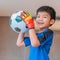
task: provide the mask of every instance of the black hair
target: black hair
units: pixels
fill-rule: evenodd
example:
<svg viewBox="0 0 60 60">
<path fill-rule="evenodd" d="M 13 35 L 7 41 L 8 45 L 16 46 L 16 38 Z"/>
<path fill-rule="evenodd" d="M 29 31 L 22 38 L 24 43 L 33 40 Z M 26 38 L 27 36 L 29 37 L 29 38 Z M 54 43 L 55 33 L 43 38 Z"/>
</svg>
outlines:
<svg viewBox="0 0 60 60">
<path fill-rule="evenodd" d="M 55 8 L 53 8 L 49 6 L 43 6 L 39 8 L 38 8 L 36 12 L 37 15 L 39 11 L 40 12 L 44 12 L 44 11 L 50 14 L 52 20 L 53 18 L 55 21 L 56 17 L 56 13 L 54 9 Z"/>
</svg>

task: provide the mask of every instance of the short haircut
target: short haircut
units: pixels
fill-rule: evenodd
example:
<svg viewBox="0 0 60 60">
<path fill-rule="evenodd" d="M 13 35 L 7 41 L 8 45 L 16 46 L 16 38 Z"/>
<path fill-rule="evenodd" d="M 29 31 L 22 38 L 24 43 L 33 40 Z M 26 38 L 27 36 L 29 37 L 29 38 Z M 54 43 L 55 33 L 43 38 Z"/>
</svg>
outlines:
<svg viewBox="0 0 60 60">
<path fill-rule="evenodd" d="M 43 6 L 39 8 L 38 8 L 36 12 L 37 15 L 39 11 L 40 12 L 46 12 L 50 14 L 52 20 L 53 18 L 55 21 L 56 17 L 56 13 L 54 9 L 55 8 L 53 8 L 49 6 Z"/>
</svg>

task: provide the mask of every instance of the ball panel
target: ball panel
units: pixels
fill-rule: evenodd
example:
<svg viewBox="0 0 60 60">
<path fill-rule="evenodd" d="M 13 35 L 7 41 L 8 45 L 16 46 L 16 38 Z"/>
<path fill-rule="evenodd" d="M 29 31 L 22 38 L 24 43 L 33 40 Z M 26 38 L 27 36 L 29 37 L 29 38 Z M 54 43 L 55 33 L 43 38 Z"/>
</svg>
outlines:
<svg viewBox="0 0 60 60">
<path fill-rule="evenodd" d="M 20 32 L 22 30 L 17 27 L 13 28 L 16 30 L 14 31 Z"/>
<path fill-rule="evenodd" d="M 18 15 L 15 20 L 18 22 L 21 22 L 22 20 Z"/>
</svg>

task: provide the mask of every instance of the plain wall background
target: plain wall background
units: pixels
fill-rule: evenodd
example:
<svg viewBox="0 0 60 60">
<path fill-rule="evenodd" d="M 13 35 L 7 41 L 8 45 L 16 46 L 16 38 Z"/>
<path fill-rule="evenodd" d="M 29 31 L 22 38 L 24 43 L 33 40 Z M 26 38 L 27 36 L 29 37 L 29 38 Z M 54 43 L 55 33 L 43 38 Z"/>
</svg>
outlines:
<svg viewBox="0 0 60 60">
<path fill-rule="evenodd" d="M 53 7 L 56 11 L 57 12 L 57 16 L 60 16 L 60 12 L 59 14 L 60 10 L 60 0 L 0 0 L 0 16 L 11 16 L 11 14 L 17 11 L 24 10 L 30 11 L 29 12 L 33 15 L 31 16 L 35 16 L 36 12 L 35 14 L 37 8 L 44 5 L 48 5 Z"/>
</svg>

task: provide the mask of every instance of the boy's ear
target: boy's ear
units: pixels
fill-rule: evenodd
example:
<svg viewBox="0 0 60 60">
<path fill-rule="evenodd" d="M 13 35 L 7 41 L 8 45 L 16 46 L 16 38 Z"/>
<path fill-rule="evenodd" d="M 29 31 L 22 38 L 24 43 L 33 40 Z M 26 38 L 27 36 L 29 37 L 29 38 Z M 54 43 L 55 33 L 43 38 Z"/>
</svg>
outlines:
<svg viewBox="0 0 60 60">
<path fill-rule="evenodd" d="M 50 23 L 52 26 L 55 22 L 55 20 L 53 19 L 52 20 L 51 18 Z"/>
</svg>

